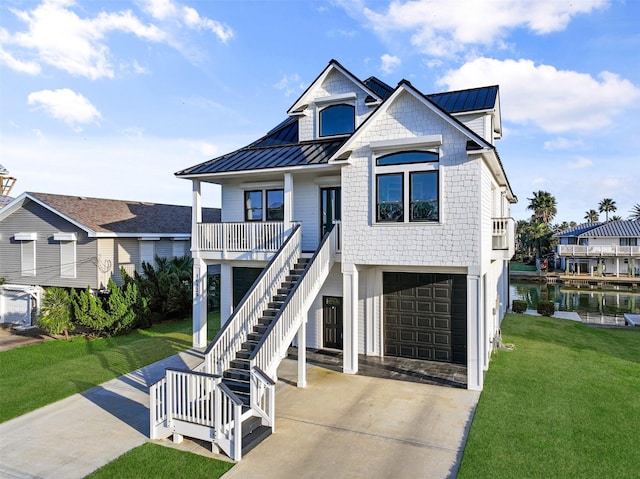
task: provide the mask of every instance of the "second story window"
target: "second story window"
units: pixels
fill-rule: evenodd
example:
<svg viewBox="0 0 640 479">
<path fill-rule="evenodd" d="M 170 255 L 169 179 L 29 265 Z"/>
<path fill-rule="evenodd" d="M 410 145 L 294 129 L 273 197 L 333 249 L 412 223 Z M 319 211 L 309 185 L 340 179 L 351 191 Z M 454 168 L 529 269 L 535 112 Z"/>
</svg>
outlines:
<svg viewBox="0 0 640 479">
<path fill-rule="evenodd" d="M 638 238 L 632 237 L 621 237 L 620 240 L 620 246 L 638 246 Z"/>
<path fill-rule="evenodd" d="M 355 109 L 353 105 L 343 104 L 337 104 L 326 107 L 319 112 L 319 133 L 321 137 L 353 133 L 355 129 Z"/>
<path fill-rule="evenodd" d="M 284 190 L 279 189 L 277 190 L 261 190 L 245 191 L 245 221 L 284 221 Z"/>
</svg>

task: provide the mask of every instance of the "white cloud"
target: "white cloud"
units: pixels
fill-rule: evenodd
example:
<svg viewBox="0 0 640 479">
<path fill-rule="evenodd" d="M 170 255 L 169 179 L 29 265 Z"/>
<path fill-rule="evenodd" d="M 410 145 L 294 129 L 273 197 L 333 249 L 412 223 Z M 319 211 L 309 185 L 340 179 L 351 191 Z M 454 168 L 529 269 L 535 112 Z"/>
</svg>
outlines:
<svg viewBox="0 0 640 479">
<path fill-rule="evenodd" d="M 592 167 L 594 165 L 593 161 L 587 158 L 580 156 L 578 157 L 577 157 L 575 161 L 567 164 L 567 168 L 570 169 L 580 169 Z"/>
<path fill-rule="evenodd" d="M 101 114 L 90 101 L 82 95 L 75 92 L 69 89 L 60 89 L 56 90 L 42 90 L 28 94 L 28 104 L 33 105 L 44 110 L 52 117 L 63 121 L 79 131 L 78 124 L 84 124 L 93 122 L 101 118 Z"/>
<path fill-rule="evenodd" d="M 393 0 L 385 11 L 377 11 L 363 6 L 362 1 L 354 5 L 342 4 L 352 15 L 363 14 L 377 33 L 386 38 L 396 33 L 409 33 L 411 44 L 419 49 L 422 53 L 434 56 L 445 56 L 468 51 L 470 46 L 484 46 L 501 45 L 503 39 L 512 29 L 525 28 L 539 35 L 563 30 L 574 16 L 590 12 L 595 9 L 605 7 L 611 0 L 583 0 L 579 1 L 561 0 L 495 0 L 489 1 L 467 0 Z"/>
<path fill-rule="evenodd" d="M 127 33 L 148 42 L 165 43 L 185 54 L 183 29 L 209 30 L 224 42 L 233 36 L 233 31 L 228 27 L 214 20 L 200 16 L 195 9 L 179 5 L 169 0 L 146 1 L 143 8 L 154 19 L 162 22 L 162 28 L 152 23 L 146 24 L 130 10 L 108 12 L 104 10 L 92 17 L 86 15 L 82 16 L 74 10 L 76 3 L 72 0 L 44 0 L 41 4 L 30 10 L 9 9 L 27 25 L 27 30 L 10 35 L 5 32 L 0 37 L 8 47 L 0 51 L 0 62 L 15 70 L 33 74 L 40 73 L 40 64 L 47 64 L 74 75 L 94 79 L 114 77 L 113 55 L 109 47 L 108 36 L 114 32 Z M 85 13 L 81 8 L 75 8 L 78 12 Z"/>
<path fill-rule="evenodd" d="M 558 150 L 562 150 L 581 149 L 585 147 L 583 139 L 571 140 L 563 137 L 559 137 L 552 140 L 545 141 L 543 146 L 545 150 L 551 151 Z"/>
<path fill-rule="evenodd" d="M 385 53 L 381 57 L 381 68 L 384 73 L 387 74 L 393 73 L 397 67 L 401 65 L 401 59 L 398 57 L 390 55 Z"/>
<path fill-rule="evenodd" d="M 285 96 L 288 97 L 303 90 L 304 90 L 305 86 L 301 79 L 299 74 L 295 73 L 290 75 L 284 75 L 279 82 L 274 85 L 275 88 L 284 92 Z"/>
<path fill-rule="evenodd" d="M 171 0 L 147 0 L 143 2 L 143 9 L 155 19 L 164 22 L 173 22 L 174 24 L 183 25 L 188 28 L 202 30 L 208 30 L 215 34 L 222 42 L 226 43 L 234 34 L 232 29 L 226 25 L 210 18 L 201 16 L 197 10 L 191 7 L 182 5 Z"/>
<path fill-rule="evenodd" d="M 530 60 L 499 60 L 488 58 L 478 58 L 465 64 L 456 70 L 451 70 L 437 82 L 453 90 L 499 83 L 503 116 L 504 120 L 523 125 L 534 124 L 547 132 L 592 131 L 609 125 L 615 116 L 639 104 L 640 96 L 640 89 L 629 81 L 609 72 L 601 72 L 596 79 L 588 74 L 565 70 L 560 70 L 548 65 L 536 65 Z"/>
</svg>

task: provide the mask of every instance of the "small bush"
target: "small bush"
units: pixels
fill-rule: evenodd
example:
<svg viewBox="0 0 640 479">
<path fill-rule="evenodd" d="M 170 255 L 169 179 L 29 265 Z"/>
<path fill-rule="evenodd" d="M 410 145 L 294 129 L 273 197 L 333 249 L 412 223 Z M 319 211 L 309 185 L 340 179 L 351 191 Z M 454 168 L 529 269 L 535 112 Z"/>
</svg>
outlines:
<svg viewBox="0 0 640 479">
<path fill-rule="evenodd" d="M 537 307 L 537 311 L 540 315 L 545 316 L 552 317 L 555 311 L 555 306 L 553 302 L 552 301 L 548 301 L 540 300 L 538 303 Z"/>
<path fill-rule="evenodd" d="M 69 338 L 69 330 L 74 329 L 74 322 L 71 313 L 71 307 L 69 295 L 65 289 L 56 287 L 47 288 L 42 302 L 41 311 L 37 320 L 37 325 L 48 333 L 55 335 L 63 333 L 68 340 Z"/>
<path fill-rule="evenodd" d="M 512 305 L 512 311 L 515 313 L 521 314 L 525 312 L 527 308 L 527 301 L 523 300 L 513 300 Z"/>
</svg>

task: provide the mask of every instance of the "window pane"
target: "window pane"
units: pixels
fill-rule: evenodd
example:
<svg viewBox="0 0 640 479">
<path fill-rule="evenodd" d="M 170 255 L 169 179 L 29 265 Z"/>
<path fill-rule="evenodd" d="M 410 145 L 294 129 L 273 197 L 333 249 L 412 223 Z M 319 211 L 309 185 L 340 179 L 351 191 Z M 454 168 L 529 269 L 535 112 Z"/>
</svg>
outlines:
<svg viewBox="0 0 640 479">
<path fill-rule="evenodd" d="M 377 158 L 376 162 L 377 166 L 381 166 L 403 164 L 408 164 L 430 162 L 434 162 L 439 160 L 439 156 L 437 152 L 415 151 L 408 151 L 404 152 L 394 153 Z"/>
<path fill-rule="evenodd" d="M 331 106 L 324 109 L 320 112 L 320 136 L 327 136 L 350 133 L 354 132 L 355 126 L 355 110 L 353 106 L 341 104 Z"/>
<path fill-rule="evenodd" d="M 394 221 L 399 222 L 404 220 L 403 209 L 403 178 L 402 174 L 394 174 L 390 175 L 377 175 L 377 221 Z"/>
<path fill-rule="evenodd" d="M 284 190 L 271 190 L 267 192 L 267 221 L 280 221 L 284 220 Z"/>
<path fill-rule="evenodd" d="M 245 221 L 261 221 L 263 217 L 262 210 L 262 191 L 246 191 L 245 194 Z"/>
<path fill-rule="evenodd" d="M 410 221 L 438 221 L 438 172 L 420 172 L 420 173 L 410 173 Z"/>
<path fill-rule="evenodd" d="M 61 265 L 60 276 L 64 278 L 76 278 L 76 241 L 60 241 L 60 251 Z"/>
</svg>

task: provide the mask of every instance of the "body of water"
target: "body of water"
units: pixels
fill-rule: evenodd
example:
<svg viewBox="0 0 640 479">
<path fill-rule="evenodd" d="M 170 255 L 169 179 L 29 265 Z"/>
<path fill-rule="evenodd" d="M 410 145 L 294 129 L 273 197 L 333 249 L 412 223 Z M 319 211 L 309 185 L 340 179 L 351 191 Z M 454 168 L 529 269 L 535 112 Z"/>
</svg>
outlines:
<svg viewBox="0 0 640 479">
<path fill-rule="evenodd" d="M 624 313 L 640 314 L 640 293 L 632 291 L 627 288 L 622 287 L 618 290 L 607 290 L 591 289 L 587 287 L 578 288 L 571 286 L 559 284 L 548 284 L 516 280 L 512 279 L 510 287 L 510 300 L 518 299 L 526 300 L 530 309 L 536 309 L 539 300 L 549 300 L 555 303 L 556 310 L 577 312 L 585 323 L 624 326 L 625 322 Z"/>
</svg>

